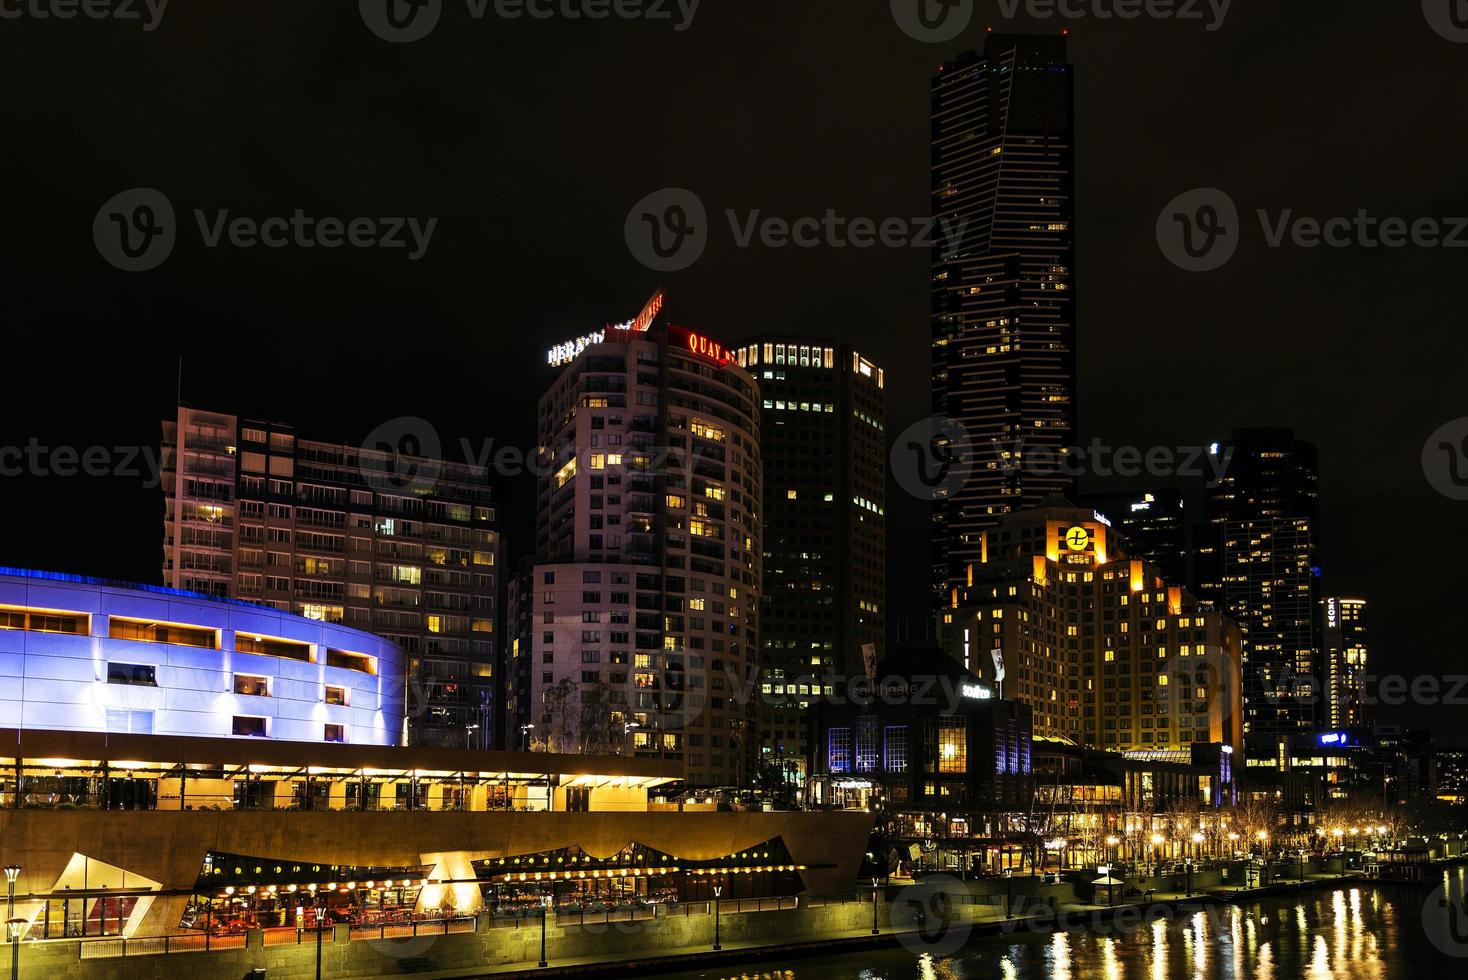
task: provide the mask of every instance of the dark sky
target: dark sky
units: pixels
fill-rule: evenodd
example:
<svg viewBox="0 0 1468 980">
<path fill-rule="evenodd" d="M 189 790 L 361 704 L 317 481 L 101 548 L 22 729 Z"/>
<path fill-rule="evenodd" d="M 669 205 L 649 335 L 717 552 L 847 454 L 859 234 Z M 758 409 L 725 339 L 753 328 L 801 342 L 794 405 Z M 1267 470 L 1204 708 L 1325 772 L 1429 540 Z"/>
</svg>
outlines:
<svg viewBox="0 0 1468 980">
<path fill-rule="evenodd" d="M 1236 0 L 1220 30 L 1176 20 L 1001 21 L 996 0 L 980 0 L 972 28 L 955 42 L 924 45 L 899 31 L 884 0 L 704 0 L 687 31 L 665 22 L 470 19 L 462 0 L 449 0 L 436 31 L 414 44 L 387 44 L 366 30 L 352 2 L 173 3 L 151 33 L 130 22 L 20 18 L 0 23 L 5 141 L 0 157 L 5 343 L 2 445 L 157 446 L 159 420 L 171 412 L 180 353 L 187 402 L 292 421 L 305 433 L 354 441 L 393 416 L 424 415 L 445 438 L 530 445 L 545 346 L 631 314 L 658 283 L 669 286 L 673 317 L 729 341 L 760 331 L 799 331 L 848 338 L 888 368 L 891 433 L 927 414 L 927 250 L 737 248 L 723 225 L 696 266 L 669 276 L 641 267 L 622 240 L 631 204 L 667 185 L 694 189 L 710 209 L 782 215 L 921 216 L 928 214 L 928 82 L 940 61 L 982 41 L 984 26 L 1052 33 L 1067 25 L 1078 78 L 1080 386 L 1083 436 L 1143 447 L 1197 445 L 1240 425 L 1289 425 L 1321 448 L 1326 581 L 1371 599 L 1375 667 L 1382 673 L 1464 673 L 1458 538 L 1468 506 L 1437 495 L 1422 474 L 1422 445 L 1439 425 L 1464 415 L 1463 249 L 1267 248 L 1253 211 L 1416 217 L 1466 215 L 1468 47 L 1435 34 L 1416 2 Z M 135 476 L 0 479 L 7 521 L 0 563 L 158 581 L 161 497 Z M 205 249 L 190 211 L 439 218 L 427 255 L 411 263 L 402 250 Z M 1193 275 L 1168 263 L 1153 237 L 1159 210 L 1182 191 L 1225 188 L 1247 219 L 1238 255 L 1221 271 Z M 164 192 L 183 220 L 177 248 L 157 270 L 124 274 L 99 257 L 90 229 L 101 204 L 139 185 Z M 921 583 L 926 561 L 924 509 L 893 496 L 892 581 Z M 1460 741 L 1468 709 L 1388 712 Z M 526 484 L 504 485 L 506 525 L 522 550 L 530 511 Z M 895 619 L 922 599 L 910 585 L 892 598 Z"/>
</svg>

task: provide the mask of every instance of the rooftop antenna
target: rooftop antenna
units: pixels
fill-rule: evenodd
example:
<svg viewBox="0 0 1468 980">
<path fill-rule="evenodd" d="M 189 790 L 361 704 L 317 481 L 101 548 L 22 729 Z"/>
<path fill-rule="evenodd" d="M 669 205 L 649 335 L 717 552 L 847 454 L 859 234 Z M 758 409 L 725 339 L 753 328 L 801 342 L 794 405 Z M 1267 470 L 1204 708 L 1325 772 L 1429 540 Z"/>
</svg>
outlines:
<svg viewBox="0 0 1468 980">
<path fill-rule="evenodd" d="M 181 354 L 178 359 L 177 378 L 177 386 L 176 401 L 178 406 L 182 406 L 182 390 L 183 368 L 184 359 Z"/>
</svg>

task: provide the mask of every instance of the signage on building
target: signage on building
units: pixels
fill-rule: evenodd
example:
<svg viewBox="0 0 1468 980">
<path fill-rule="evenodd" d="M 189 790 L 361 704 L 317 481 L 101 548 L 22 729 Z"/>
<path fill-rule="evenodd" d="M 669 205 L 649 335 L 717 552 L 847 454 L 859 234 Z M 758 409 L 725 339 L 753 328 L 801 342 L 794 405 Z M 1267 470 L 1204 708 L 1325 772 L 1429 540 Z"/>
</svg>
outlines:
<svg viewBox="0 0 1468 980">
<path fill-rule="evenodd" d="M 1006 675 L 1004 659 L 1001 648 L 995 648 L 991 652 L 995 673 L 995 679 L 996 683 L 1002 683 Z"/>
<path fill-rule="evenodd" d="M 678 327 L 669 326 L 668 331 L 669 343 L 689 353 L 721 366 L 726 365 L 732 354 L 721 344 L 697 332 Z"/>
<path fill-rule="evenodd" d="M 606 335 L 605 331 L 598 331 L 555 345 L 547 351 L 547 363 L 553 367 L 560 366 L 570 362 L 590 345 L 601 343 L 605 341 Z"/>
<path fill-rule="evenodd" d="M 1068 530 L 1065 537 L 1066 543 L 1070 550 L 1078 552 L 1083 551 L 1089 546 L 1091 539 L 1090 533 L 1085 527 L 1077 526 Z"/>
<path fill-rule="evenodd" d="M 989 689 L 977 684 L 970 684 L 966 683 L 961 686 L 961 693 L 963 697 L 982 700 L 987 700 L 992 698 L 992 693 Z"/>
</svg>

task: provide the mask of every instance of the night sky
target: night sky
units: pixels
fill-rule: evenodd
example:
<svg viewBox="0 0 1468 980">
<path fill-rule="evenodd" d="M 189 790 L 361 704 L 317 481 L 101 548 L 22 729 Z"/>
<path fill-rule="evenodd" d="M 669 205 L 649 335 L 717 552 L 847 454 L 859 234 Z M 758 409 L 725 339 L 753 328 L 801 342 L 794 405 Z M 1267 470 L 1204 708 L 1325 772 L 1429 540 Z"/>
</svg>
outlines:
<svg viewBox="0 0 1468 980">
<path fill-rule="evenodd" d="M 449 0 L 435 32 L 414 44 L 387 44 L 366 29 L 354 3 L 257 0 L 248 4 L 171 4 L 152 32 L 135 22 L 20 18 L 0 22 L 6 136 L 0 157 L 5 344 L 2 445 L 157 447 L 160 420 L 172 413 L 180 354 L 187 403 L 294 422 L 305 435 L 354 441 L 396 415 L 431 419 L 452 451 L 460 438 L 531 447 L 546 346 L 632 314 L 657 285 L 668 286 L 670 317 L 729 342 L 760 331 L 790 331 L 849 340 L 887 368 L 890 434 L 927 415 L 928 255 L 926 249 L 737 248 L 722 211 L 914 218 L 928 215 L 928 84 L 938 63 L 996 30 L 1069 31 L 1078 92 L 1078 287 L 1081 438 L 1142 447 L 1202 445 L 1240 425 L 1288 425 L 1321 448 L 1325 587 L 1371 600 L 1373 673 L 1465 674 L 1459 548 L 1468 506 L 1435 493 L 1422 472 L 1423 443 L 1442 424 L 1468 414 L 1460 370 L 1468 351 L 1459 300 L 1468 250 L 1267 247 L 1255 211 L 1413 218 L 1466 215 L 1468 46 L 1435 34 L 1418 3 L 1237 0 L 1216 32 L 1196 20 L 1002 20 L 996 0 L 980 0 L 971 28 L 956 42 L 921 44 L 898 29 L 884 0 L 704 0 L 686 31 L 666 21 L 472 20 L 462 0 Z M 138 477 L 0 478 L 7 521 L 0 564 L 160 581 L 162 496 Z M 438 218 L 426 255 L 410 262 L 404 249 L 203 248 L 192 209 L 240 214 Z M 668 185 L 694 189 L 716 219 L 708 250 L 691 269 L 666 275 L 641 266 L 625 245 L 622 226 L 634 201 Z M 1186 273 L 1163 257 L 1153 231 L 1164 204 L 1197 186 L 1226 189 L 1246 219 L 1237 256 L 1218 272 Z M 162 190 L 180 216 L 179 244 L 158 269 L 125 274 L 100 257 L 91 228 L 102 202 L 133 186 Z M 926 508 L 891 489 L 890 620 L 920 633 L 927 553 Z M 501 483 L 504 525 L 517 557 L 530 541 L 532 486 L 524 478 Z M 1383 719 L 1429 726 L 1450 742 L 1468 735 L 1468 708 L 1383 710 Z"/>
</svg>

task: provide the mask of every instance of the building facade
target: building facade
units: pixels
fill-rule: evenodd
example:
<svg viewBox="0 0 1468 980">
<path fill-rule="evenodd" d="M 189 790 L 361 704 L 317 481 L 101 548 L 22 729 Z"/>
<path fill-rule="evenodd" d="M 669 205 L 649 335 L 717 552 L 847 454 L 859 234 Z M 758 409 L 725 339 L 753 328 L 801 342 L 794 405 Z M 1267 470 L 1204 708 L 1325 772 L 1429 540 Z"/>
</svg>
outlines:
<svg viewBox="0 0 1468 980">
<path fill-rule="evenodd" d="M 1272 740 L 1280 736 L 1311 732 L 1317 724 L 1323 672 L 1315 630 L 1318 592 L 1318 464 L 1316 447 L 1298 440 L 1289 429 L 1245 429 L 1210 447 L 1224 474 L 1209 492 L 1207 527 L 1200 529 L 1207 543 L 1200 555 L 1200 589 L 1203 597 L 1212 601 L 1238 623 L 1241 634 L 1244 677 L 1245 732 L 1266 756 L 1273 753 Z"/>
<path fill-rule="evenodd" d="M 536 557 L 512 592 L 518 603 L 511 616 L 525 631 L 515 638 L 509 669 L 517 715 L 510 723 L 541 747 L 601 745 L 685 763 L 690 786 L 738 786 L 752 778 L 757 734 L 756 696 L 762 556 L 759 388 L 719 342 L 664 321 L 660 294 L 640 316 L 576 346 L 538 406 L 542 476 L 539 483 Z"/>
<path fill-rule="evenodd" d="M 488 469 L 402 454 L 397 447 L 357 447 L 300 438 L 291 427 L 180 406 L 176 418 L 163 425 L 164 581 L 173 588 L 244 600 L 324 622 L 371 632 L 398 644 L 408 658 L 411 742 L 428 745 L 488 745 L 491 722 L 500 543 Z"/>
<path fill-rule="evenodd" d="M 1034 506 L 1050 494 L 1071 492 L 1072 481 L 1057 460 L 1076 443 L 1075 198 L 1073 74 L 1064 37 L 1017 36 L 991 33 L 984 48 L 945 64 L 932 84 L 932 213 L 946 231 L 934 251 L 932 274 L 932 407 L 935 415 L 963 427 L 935 449 L 969 472 L 961 489 L 937 501 L 933 515 L 935 593 L 939 598 L 964 581 L 966 567 L 979 559 L 981 533 L 1007 513 Z M 1043 454 L 1058 462 L 1047 466 L 1028 465 Z"/>
<path fill-rule="evenodd" d="M 875 678 L 855 696 L 821 704 L 810 717 L 813 730 L 811 803 L 821 806 L 858 806 L 883 812 L 889 833 L 897 838 L 995 836 L 1014 829 L 1013 817 L 1029 808 L 1031 784 L 1031 709 L 1023 703 L 995 698 L 994 689 L 951 658 L 935 650 L 906 649 L 876 665 Z"/>
<path fill-rule="evenodd" d="M 1324 679 L 1323 690 L 1325 701 L 1322 724 L 1332 729 L 1358 729 L 1368 726 L 1365 684 L 1368 666 L 1366 603 L 1364 599 L 1330 596 L 1321 602 L 1321 644 Z"/>
<path fill-rule="evenodd" d="M 1077 499 L 1078 504 L 1104 514 L 1125 537 L 1130 556 L 1142 558 L 1153 564 L 1168 582 L 1196 589 L 1196 582 L 1188 511 L 1184 494 L 1178 490 L 1158 489 L 1125 493 L 1090 494 Z"/>
<path fill-rule="evenodd" d="M 404 739 L 406 655 L 393 643 L 358 630 L 250 604 L 177 591 L 53 573 L 0 569 L 0 727 L 32 730 L 229 737 L 396 746 Z"/>
<path fill-rule="evenodd" d="M 1032 706 L 1034 733 L 1108 751 L 1186 749 L 1198 742 L 1241 747 L 1242 721 L 1238 631 L 1233 622 L 1170 581 L 1145 559 L 1129 557 L 1125 540 L 1103 515 L 1054 497 L 1037 508 L 1008 516 L 980 537 L 980 559 L 970 567 L 968 584 L 950 590 L 948 607 L 939 613 L 939 633 L 949 653 L 1007 696 Z"/>
<path fill-rule="evenodd" d="M 732 352 L 736 362 L 756 379 L 761 391 L 761 444 L 764 480 L 763 537 L 763 582 L 760 613 L 761 712 L 759 721 L 761 760 L 793 775 L 803 764 L 806 752 L 806 714 L 812 689 L 823 677 L 858 678 L 882 655 L 885 644 L 885 371 L 849 346 L 809 338 L 755 337 Z"/>
</svg>

